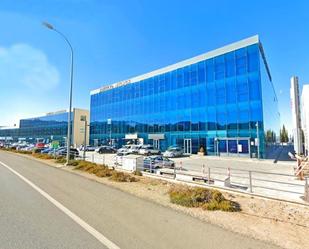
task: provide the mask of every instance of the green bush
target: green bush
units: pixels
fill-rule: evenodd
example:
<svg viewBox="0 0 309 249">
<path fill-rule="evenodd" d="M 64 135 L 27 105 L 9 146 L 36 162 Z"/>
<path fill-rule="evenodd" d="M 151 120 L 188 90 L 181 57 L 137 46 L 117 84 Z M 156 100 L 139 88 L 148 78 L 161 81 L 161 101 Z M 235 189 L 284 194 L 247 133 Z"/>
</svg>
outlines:
<svg viewBox="0 0 309 249">
<path fill-rule="evenodd" d="M 139 180 L 136 177 L 132 176 L 129 174 L 121 172 L 115 171 L 113 171 L 111 176 L 110 179 L 110 180 L 118 182 L 135 182 Z"/>
<path fill-rule="evenodd" d="M 225 199 L 223 195 L 220 191 L 216 190 L 212 190 L 198 187 L 188 187 L 182 186 L 180 187 L 174 187 L 170 189 L 169 194 L 171 202 L 175 204 L 187 207 L 201 207 L 205 210 L 213 210 L 230 211 L 228 212 L 235 211 L 239 211 L 240 209 L 239 205 L 235 202 L 230 201 Z"/>
<path fill-rule="evenodd" d="M 212 196 L 211 190 L 206 189 L 202 188 L 182 187 L 174 187 L 176 188 L 172 188 L 169 192 L 171 202 L 180 205 L 188 207 L 197 207 L 201 205 L 201 203 L 208 202 L 211 200 Z"/>
<path fill-rule="evenodd" d="M 212 200 L 211 202 L 203 204 L 202 208 L 205 210 L 212 210 L 210 211 L 219 210 L 229 212 L 241 211 L 240 210 L 239 204 L 236 203 L 232 201 L 228 200 L 224 200 L 220 202 L 216 201 L 217 200 Z"/>
</svg>

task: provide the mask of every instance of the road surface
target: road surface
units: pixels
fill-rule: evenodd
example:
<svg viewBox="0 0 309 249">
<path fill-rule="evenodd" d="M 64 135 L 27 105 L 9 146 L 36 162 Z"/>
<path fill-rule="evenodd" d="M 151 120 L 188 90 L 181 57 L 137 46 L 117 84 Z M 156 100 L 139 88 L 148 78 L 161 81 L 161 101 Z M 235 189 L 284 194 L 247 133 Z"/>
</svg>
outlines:
<svg viewBox="0 0 309 249">
<path fill-rule="evenodd" d="M 199 248 L 216 249 L 235 248 L 239 249 L 246 248 L 278 248 L 266 243 L 242 236 L 196 219 L 187 215 L 139 198 L 107 186 L 60 169 L 50 167 L 42 163 L 16 155 L 0 151 L 0 247 L 4 249 L 45 249 L 49 248 L 53 249 L 62 248 L 69 249 L 86 248 L 115 248 L 128 249 L 139 248 L 144 249 L 177 248 Z"/>
</svg>

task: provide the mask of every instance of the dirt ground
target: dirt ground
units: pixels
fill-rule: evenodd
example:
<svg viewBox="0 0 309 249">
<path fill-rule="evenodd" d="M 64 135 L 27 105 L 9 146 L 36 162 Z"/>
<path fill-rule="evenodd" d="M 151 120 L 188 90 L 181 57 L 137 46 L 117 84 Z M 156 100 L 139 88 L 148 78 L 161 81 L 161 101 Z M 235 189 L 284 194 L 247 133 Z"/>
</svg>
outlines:
<svg viewBox="0 0 309 249">
<path fill-rule="evenodd" d="M 205 221 L 235 232 L 258 239 L 270 242 L 284 248 L 303 249 L 308 247 L 309 243 L 309 206 L 302 205 L 255 197 L 245 195 L 223 192 L 226 198 L 238 202 L 243 210 L 239 212 L 205 211 L 200 208 L 189 208 L 183 207 L 170 203 L 168 193 L 169 188 L 174 184 L 166 181 L 144 177 L 137 177 L 141 180 L 137 182 L 125 183 L 113 182 L 105 178 L 99 178 L 94 175 L 75 170 L 69 167 L 64 167 L 65 170 L 84 176 L 88 178 L 130 193 L 139 197 L 153 201 L 161 205 L 173 208 Z"/>
<path fill-rule="evenodd" d="M 220 191 L 224 194 L 226 198 L 238 202 L 242 210 L 238 212 L 206 211 L 199 208 L 187 208 L 170 203 L 168 193 L 171 186 L 175 184 L 167 181 L 141 176 L 138 182 L 123 183 L 113 182 L 105 178 L 100 178 L 91 174 L 73 169 L 73 167 L 61 167 L 61 169 L 86 177 L 90 179 L 113 187 L 141 198 L 147 199 L 156 203 L 188 214 L 202 220 L 219 226 L 232 231 L 257 239 L 270 242 L 283 248 L 296 249 L 300 249 L 309 248 L 309 206 L 268 199 L 259 197 L 255 197 L 243 194 Z M 55 167 L 60 167 L 51 161 L 39 160 Z"/>
</svg>

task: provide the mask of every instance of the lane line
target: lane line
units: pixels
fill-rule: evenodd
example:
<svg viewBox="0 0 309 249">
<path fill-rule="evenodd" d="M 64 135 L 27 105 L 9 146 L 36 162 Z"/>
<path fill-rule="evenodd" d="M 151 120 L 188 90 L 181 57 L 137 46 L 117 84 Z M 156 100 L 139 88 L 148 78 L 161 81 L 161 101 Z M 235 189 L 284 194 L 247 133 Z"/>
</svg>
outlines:
<svg viewBox="0 0 309 249">
<path fill-rule="evenodd" d="M 99 241 L 105 246 L 110 249 L 121 249 L 118 246 L 108 239 L 102 234 L 83 220 L 63 205 L 48 194 L 32 182 L 10 167 L 6 164 L 1 161 L 0 160 L 0 164 L 6 168 L 21 179 L 44 197 L 64 213 L 89 233 Z"/>
</svg>

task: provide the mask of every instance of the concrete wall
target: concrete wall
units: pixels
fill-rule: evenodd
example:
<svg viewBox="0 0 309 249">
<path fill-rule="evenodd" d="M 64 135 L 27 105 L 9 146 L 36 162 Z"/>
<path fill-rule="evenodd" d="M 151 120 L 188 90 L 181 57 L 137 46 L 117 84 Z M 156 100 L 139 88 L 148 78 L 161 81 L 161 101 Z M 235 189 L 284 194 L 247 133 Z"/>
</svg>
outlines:
<svg viewBox="0 0 309 249">
<path fill-rule="evenodd" d="M 74 114 L 72 135 L 72 142 L 75 147 L 79 147 L 80 145 L 84 144 L 85 125 L 85 121 L 81 121 L 81 116 L 86 116 L 87 124 L 89 125 L 90 121 L 90 117 L 89 110 L 80 109 L 74 108 L 73 112 Z M 89 127 L 88 125 L 86 129 L 87 130 L 86 135 L 86 145 L 89 145 Z"/>
</svg>

